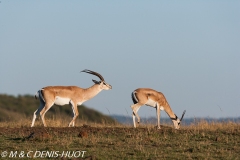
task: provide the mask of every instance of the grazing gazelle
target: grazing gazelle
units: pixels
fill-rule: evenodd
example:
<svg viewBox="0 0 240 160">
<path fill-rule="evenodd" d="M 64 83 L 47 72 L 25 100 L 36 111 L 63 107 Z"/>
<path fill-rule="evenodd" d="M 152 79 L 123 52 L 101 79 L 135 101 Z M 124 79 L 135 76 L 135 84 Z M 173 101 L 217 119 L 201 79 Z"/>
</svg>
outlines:
<svg viewBox="0 0 240 160">
<path fill-rule="evenodd" d="M 39 107 L 34 113 L 32 122 L 31 127 L 33 127 L 35 122 L 36 117 L 40 114 L 44 127 L 47 127 L 44 117 L 46 113 L 54 104 L 63 106 L 61 105 L 69 104 L 72 106 L 73 114 L 73 118 L 71 122 L 69 123 L 69 127 L 75 125 L 75 121 L 77 117 L 79 114 L 77 106 L 90 99 L 97 95 L 100 91 L 112 89 L 112 86 L 106 83 L 104 79 L 99 73 L 89 70 L 86 69 L 82 71 L 87 73 L 92 74 L 100 78 L 100 81 L 92 80 L 95 84 L 94 85 L 90 87 L 85 89 L 75 86 L 51 86 L 45 87 L 40 90 L 36 93 L 35 98 L 39 98 L 40 102 L 40 106 Z"/>
<path fill-rule="evenodd" d="M 174 113 L 170 107 L 165 97 L 162 93 L 149 88 L 141 88 L 134 90 L 132 93 L 132 99 L 134 104 L 132 105 L 131 106 L 131 107 L 133 111 L 133 122 L 135 129 L 136 127 L 135 116 L 137 117 L 138 121 L 139 124 L 140 122 L 140 118 L 138 114 L 137 113 L 140 107 L 144 105 L 150 106 L 156 108 L 158 125 L 158 129 L 160 129 L 160 110 L 165 110 L 165 111 L 171 119 L 174 125 L 175 129 L 179 129 L 180 127 L 180 123 L 186 111 L 183 112 L 181 119 L 178 119 L 178 118 Z"/>
</svg>

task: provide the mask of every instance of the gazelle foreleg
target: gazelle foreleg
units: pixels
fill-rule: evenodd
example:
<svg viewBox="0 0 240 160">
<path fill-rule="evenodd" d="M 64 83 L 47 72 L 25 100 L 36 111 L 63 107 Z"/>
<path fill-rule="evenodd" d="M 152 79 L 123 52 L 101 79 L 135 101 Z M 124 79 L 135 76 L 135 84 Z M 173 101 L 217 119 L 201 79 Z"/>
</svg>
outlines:
<svg viewBox="0 0 240 160">
<path fill-rule="evenodd" d="M 73 118 L 71 122 L 69 123 L 68 127 L 69 127 L 73 126 L 74 128 L 75 124 L 75 121 L 79 114 L 78 109 L 76 104 L 75 104 L 71 101 L 70 103 L 72 107 L 73 114 Z"/>
<path fill-rule="evenodd" d="M 158 104 L 157 103 L 156 107 L 157 121 L 158 130 L 159 129 L 161 129 L 160 124 L 160 108 Z"/>
<path fill-rule="evenodd" d="M 135 117 L 137 117 L 138 121 L 138 125 L 140 122 L 140 118 L 138 114 L 137 113 L 138 111 L 141 106 L 142 105 L 137 103 L 132 105 L 131 104 L 132 111 L 133 109 L 133 115 L 132 113 L 133 118 L 133 122 L 135 129 L 136 127 Z"/>
</svg>

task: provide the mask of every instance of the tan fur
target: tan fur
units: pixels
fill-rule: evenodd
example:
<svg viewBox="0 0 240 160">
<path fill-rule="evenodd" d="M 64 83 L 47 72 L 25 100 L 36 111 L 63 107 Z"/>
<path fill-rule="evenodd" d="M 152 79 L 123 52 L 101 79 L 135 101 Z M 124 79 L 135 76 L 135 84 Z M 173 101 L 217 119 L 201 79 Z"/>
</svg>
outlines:
<svg viewBox="0 0 240 160">
<path fill-rule="evenodd" d="M 72 109 L 74 114 L 72 121 L 69 124 L 69 126 L 73 126 L 75 125 L 75 121 L 79 114 L 77 106 L 90 99 L 97 95 L 100 91 L 104 90 L 108 90 L 112 88 L 112 86 L 108 84 L 104 81 L 99 81 L 101 82 L 94 81 L 94 85 L 90 87 L 85 89 L 75 86 L 49 86 L 42 88 L 42 90 L 37 93 L 41 92 L 42 94 L 42 98 L 44 98 L 40 100 L 40 106 L 34 113 L 34 114 L 31 127 L 35 126 L 34 125 L 37 114 L 40 114 L 43 123 L 45 127 L 47 126 L 44 117 L 47 111 L 56 103 L 59 105 L 63 105 L 68 104 L 72 105 Z"/>
<path fill-rule="evenodd" d="M 170 106 L 167 101 L 165 97 L 162 93 L 152 89 L 148 88 L 139 88 L 133 91 L 133 94 L 134 92 L 136 99 L 139 101 L 135 104 L 131 105 L 131 107 L 133 111 L 133 120 L 134 126 L 136 129 L 135 116 L 136 116 L 138 120 L 138 123 L 140 123 L 140 118 L 138 114 L 137 113 L 140 107 L 144 105 L 148 105 L 149 107 L 149 103 L 147 102 L 151 102 L 150 105 L 151 106 L 155 108 L 156 108 L 158 123 L 158 127 L 160 130 L 160 109 L 164 109 L 165 111 L 168 115 L 173 121 L 175 128 L 177 129 L 179 128 L 177 124 L 179 121 L 179 119 L 175 120 L 172 119 L 176 118 L 176 117 Z M 154 106 L 152 106 L 152 104 L 157 104 Z M 156 103 L 151 103 L 154 101 Z"/>
</svg>

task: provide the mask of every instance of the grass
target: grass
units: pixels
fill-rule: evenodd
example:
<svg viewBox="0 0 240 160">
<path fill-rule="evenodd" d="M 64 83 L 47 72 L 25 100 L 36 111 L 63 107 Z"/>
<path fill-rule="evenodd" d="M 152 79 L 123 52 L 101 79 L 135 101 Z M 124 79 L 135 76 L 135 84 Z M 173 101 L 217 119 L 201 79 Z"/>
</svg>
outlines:
<svg viewBox="0 0 240 160">
<path fill-rule="evenodd" d="M 86 151 L 83 157 L 78 157 L 78 159 L 155 159 L 228 159 L 240 159 L 240 124 L 231 122 L 219 123 L 208 123 L 204 121 L 198 122 L 189 126 L 182 126 L 180 130 L 175 130 L 172 125 L 163 125 L 161 130 L 156 129 L 153 125 L 142 125 L 138 128 L 134 129 L 131 125 L 97 123 L 78 122 L 79 126 L 70 128 L 61 126 L 67 122 L 64 120 L 48 120 L 47 123 L 51 126 L 43 129 L 41 122 L 36 122 L 36 127 L 32 128 L 29 127 L 31 122 L 31 119 L 24 119 L 17 122 L 4 122 L 0 123 L 0 153 L 6 151 L 9 153 L 12 151 L 25 152 L 34 151 L 63 152 L 69 152 Z M 64 159 L 75 159 L 72 157 L 65 157 Z M 25 154 L 24 159 L 28 159 Z M 62 159 L 58 155 L 57 159 Z M 7 157 L 3 159 L 8 159 Z"/>
</svg>

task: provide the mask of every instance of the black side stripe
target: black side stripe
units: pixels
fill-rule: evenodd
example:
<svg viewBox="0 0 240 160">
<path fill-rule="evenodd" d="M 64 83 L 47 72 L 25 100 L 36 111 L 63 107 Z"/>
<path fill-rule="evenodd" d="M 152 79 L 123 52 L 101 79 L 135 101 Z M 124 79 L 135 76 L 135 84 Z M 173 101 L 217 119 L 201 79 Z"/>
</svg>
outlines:
<svg viewBox="0 0 240 160">
<path fill-rule="evenodd" d="M 43 91 L 42 93 L 43 90 L 44 89 L 38 91 L 39 93 L 39 97 L 44 103 L 45 101 L 45 100 L 43 96 Z"/>
<path fill-rule="evenodd" d="M 137 92 L 133 91 L 131 97 L 134 104 L 138 103 L 138 98 L 137 100 L 135 93 Z"/>
</svg>

